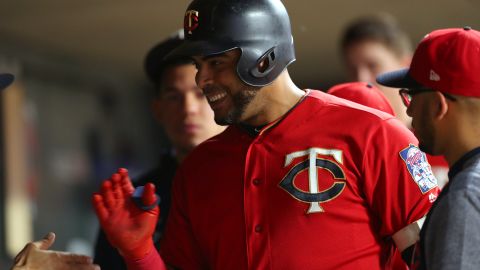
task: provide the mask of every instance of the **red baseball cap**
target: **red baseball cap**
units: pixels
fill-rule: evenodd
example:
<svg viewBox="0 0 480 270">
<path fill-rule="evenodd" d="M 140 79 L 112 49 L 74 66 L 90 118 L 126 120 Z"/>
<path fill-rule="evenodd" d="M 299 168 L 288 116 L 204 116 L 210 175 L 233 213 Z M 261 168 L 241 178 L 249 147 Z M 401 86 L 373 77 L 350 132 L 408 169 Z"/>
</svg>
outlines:
<svg viewBox="0 0 480 270">
<path fill-rule="evenodd" d="M 380 90 L 376 87 L 369 83 L 363 82 L 353 82 L 349 83 L 345 83 L 336 85 L 330 88 L 327 92 L 332 95 L 346 99 L 369 107 L 383 111 L 392 115 L 396 115 L 395 114 L 392 107 L 388 100 Z"/>
<path fill-rule="evenodd" d="M 480 97 L 480 77 L 478 73 L 480 70 L 480 32 L 472 29 L 471 27 L 466 27 L 462 28 L 453 28 L 436 30 L 425 36 L 419 44 L 415 51 L 412 61 L 409 68 L 382 74 L 377 77 L 377 82 L 386 86 L 398 88 L 429 88 L 446 93 L 456 95 L 474 97 Z"/>
</svg>

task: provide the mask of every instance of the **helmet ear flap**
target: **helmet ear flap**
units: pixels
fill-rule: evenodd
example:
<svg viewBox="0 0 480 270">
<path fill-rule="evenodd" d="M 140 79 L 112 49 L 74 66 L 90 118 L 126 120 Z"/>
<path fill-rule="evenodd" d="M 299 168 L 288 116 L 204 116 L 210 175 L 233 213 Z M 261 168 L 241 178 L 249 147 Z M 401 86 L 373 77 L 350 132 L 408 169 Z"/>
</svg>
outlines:
<svg viewBox="0 0 480 270">
<path fill-rule="evenodd" d="M 275 68 L 276 64 L 275 47 L 272 47 L 259 58 L 253 68 L 251 68 L 250 73 L 251 75 L 257 78 L 262 78 L 266 76 Z"/>
</svg>

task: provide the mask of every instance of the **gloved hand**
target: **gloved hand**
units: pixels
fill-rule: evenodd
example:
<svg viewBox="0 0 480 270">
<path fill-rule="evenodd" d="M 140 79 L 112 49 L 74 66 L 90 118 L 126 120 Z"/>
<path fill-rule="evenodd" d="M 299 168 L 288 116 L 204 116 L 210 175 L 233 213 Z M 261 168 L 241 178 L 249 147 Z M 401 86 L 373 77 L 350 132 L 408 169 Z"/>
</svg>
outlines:
<svg viewBox="0 0 480 270">
<path fill-rule="evenodd" d="M 117 173 L 113 174 L 110 179 L 103 182 L 100 192 L 93 195 L 92 202 L 101 226 L 106 234 L 111 245 L 118 249 L 121 254 L 128 259 L 133 260 L 143 259 L 154 247 L 152 236 L 155 229 L 159 214 L 159 207 L 157 206 L 150 210 L 146 211 L 137 207 L 131 198 L 134 191 L 127 169 L 119 169 Z M 148 183 L 145 187 L 141 199 L 143 204 L 148 206 L 156 203 L 155 187 L 152 183 Z"/>
<path fill-rule="evenodd" d="M 34 242 L 28 243 L 20 253 L 15 258 L 14 265 L 10 270 L 42 270 L 46 269 L 53 270 L 100 270 L 100 266 L 92 264 L 92 259 L 87 256 L 63 252 L 47 250 L 53 243 L 55 239 L 55 234 L 50 231 L 42 240 Z"/>
</svg>

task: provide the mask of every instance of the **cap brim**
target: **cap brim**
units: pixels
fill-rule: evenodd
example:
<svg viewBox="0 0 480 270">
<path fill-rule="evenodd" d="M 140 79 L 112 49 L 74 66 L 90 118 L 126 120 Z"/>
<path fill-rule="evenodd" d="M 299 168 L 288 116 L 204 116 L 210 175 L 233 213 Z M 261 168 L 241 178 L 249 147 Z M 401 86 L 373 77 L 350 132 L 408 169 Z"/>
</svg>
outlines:
<svg viewBox="0 0 480 270">
<path fill-rule="evenodd" d="M 4 74 L 0 74 L 0 90 L 2 90 L 6 88 L 13 82 L 15 77 L 11 74 L 5 73 Z"/>
<path fill-rule="evenodd" d="M 205 56 L 223 53 L 230 50 L 234 48 L 229 44 L 223 44 L 220 42 L 201 40 L 197 41 L 186 41 L 181 45 L 168 54 L 165 58 L 165 60 L 168 60 L 180 57 Z"/>
<path fill-rule="evenodd" d="M 420 84 L 410 76 L 409 72 L 409 68 L 404 68 L 406 69 L 403 69 L 391 72 L 384 73 L 376 77 L 376 81 L 380 84 L 386 86 L 394 88 L 418 88 L 423 86 Z"/>
</svg>

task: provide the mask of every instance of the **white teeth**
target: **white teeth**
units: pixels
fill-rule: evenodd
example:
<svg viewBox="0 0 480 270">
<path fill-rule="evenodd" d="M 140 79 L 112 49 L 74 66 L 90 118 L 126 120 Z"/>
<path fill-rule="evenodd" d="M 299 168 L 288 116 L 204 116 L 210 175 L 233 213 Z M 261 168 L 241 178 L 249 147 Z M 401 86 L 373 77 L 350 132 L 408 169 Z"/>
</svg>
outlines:
<svg viewBox="0 0 480 270">
<path fill-rule="evenodd" d="M 226 95 L 226 93 L 219 93 L 221 94 L 216 94 L 211 96 L 207 96 L 208 101 L 210 102 L 214 102 L 219 100 L 225 97 Z"/>
</svg>

